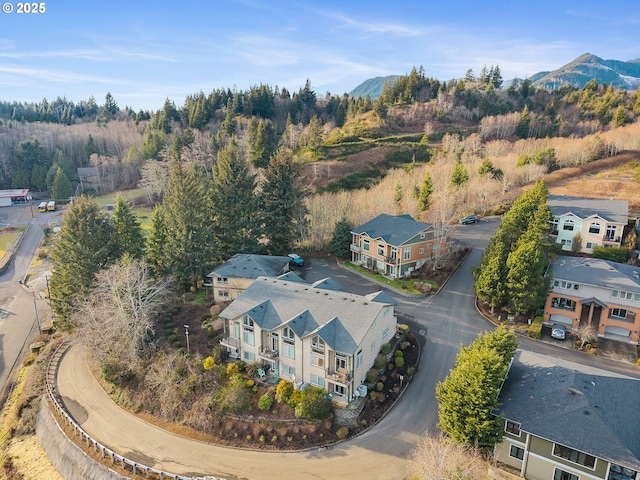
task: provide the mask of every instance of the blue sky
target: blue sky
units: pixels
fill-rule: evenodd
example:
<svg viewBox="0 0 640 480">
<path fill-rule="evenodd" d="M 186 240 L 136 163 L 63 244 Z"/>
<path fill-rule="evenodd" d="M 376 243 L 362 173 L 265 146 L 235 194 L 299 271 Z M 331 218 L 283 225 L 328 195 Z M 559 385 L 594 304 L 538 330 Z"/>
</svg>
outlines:
<svg viewBox="0 0 640 480">
<path fill-rule="evenodd" d="M 471 67 L 477 74 L 484 65 L 499 65 L 505 79 L 529 76 L 540 71 L 557 68 L 588 52 L 606 59 L 628 60 L 640 57 L 640 2 L 627 0 L 611 3 L 600 0 L 474 1 L 418 0 L 371 1 L 276 1 L 176 0 L 88 1 L 46 1 L 44 14 L 16 14 L 17 2 L 11 2 L 14 12 L 0 15 L 0 100 L 36 101 L 64 96 L 76 102 L 93 95 L 100 105 L 109 90 L 120 106 L 157 110 L 167 97 L 182 106 L 186 95 L 222 87 L 244 89 L 261 83 L 296 91 L 309 79 L 317 95 L 346 93 L 370 77 L 408 73 L 414 65 L 424 67 L 426 75 L 444 80 L 460 77 Z"/>
</svg>

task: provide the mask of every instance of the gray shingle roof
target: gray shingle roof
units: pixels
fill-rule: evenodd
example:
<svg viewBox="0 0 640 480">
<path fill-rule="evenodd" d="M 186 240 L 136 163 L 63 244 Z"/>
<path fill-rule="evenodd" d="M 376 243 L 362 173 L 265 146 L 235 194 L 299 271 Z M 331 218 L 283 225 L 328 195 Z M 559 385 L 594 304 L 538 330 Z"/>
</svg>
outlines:
<svg viewBox="0 0 640 480">
<path fill-rule="evenodd" d="M 547 203 L 553 216 L 557 216 L 572 213 L 582 219 L 589 217 L 596 214 L 608 221 L 618 223 L 627 224 L 628 220 L 628 200 L 600 199 L 559 195 L 549 195 Z"/>
<path fill-rule="evenodd" d="M 342 291 L 343 287 L 337 282 L 330 277 L 326 277 L 328 278 L 321 279 L 313 283 L 312 286 L 316 288 L 331 290 L 338 291 Z"/>
<path fill-rule="evenodd" d="M 372 238 L 381 238 L 388 244 L 396 246 L 402 245 L 413 237 L 433 226 L 430 224 L 417 222 L 408 214 L 396 216 L 385 214 L 381 214 L 362 225 L 352 230 L 352 233 L 359 234 L 365 233 Z"/>
<path fill-rule="evenodd" d="M 240 278 L 255 279 L 261 276 L 275 277 L 286 268 L 291 258 L 283 256 L 274 256 L 250 254 L 236 254 L 226 262 L 218 267 L 206 277 L 220 276 L 230 278 Z"/>
<path fill-rule="evenodd" d="M 260 277 L 255 281 L 219 315 L 223 318 L 231 320 L 248 313 L 262 329 L 272 330 L 288 323 L 298 336 L 304 337 L 317 331 L 329 346 L 340 353 L 353 354 L 369 329 L 373 320 L 389 303 L 374 301 L 359 295 L 318 288 L 303 283 L 287 281 L 279 279 Z"/>
<path fill-rule="evenodd" d="M 554 279 L 559 279 L 581 284 L 585 284 L 631 292 L 640 293 L 640 268 L 625 264 L 622 264 L 601 259 L 588 258 L 564 256 L 559 256 L 551 262 L 552 275 Z"/>
<path fill-rule="evenodd" d="M 635 470 L 640 470 L 640 415 L 640 384 L 639 380 L 579 364 L 525 351 L 518 350 L 500 394 L 501 412 L 505 418 L 521 424 L 521 430 L 542 438 L 558 443 Z"/>
</svg>

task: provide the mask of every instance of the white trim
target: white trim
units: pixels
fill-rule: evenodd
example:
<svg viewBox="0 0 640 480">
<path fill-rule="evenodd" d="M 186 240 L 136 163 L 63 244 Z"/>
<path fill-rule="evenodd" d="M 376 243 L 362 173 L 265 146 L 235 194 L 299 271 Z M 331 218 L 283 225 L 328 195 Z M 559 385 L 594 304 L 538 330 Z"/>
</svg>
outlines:
<svg viewBox="0 0 640 480">
<path fill-rule="evenodd" d="M 597 465 L 598 461 L 598 457 L 594 455 L 584 452 L 573 447 L 567 446 L 553 441 L 552 453 L 552 457 L 559 458 L 576 465 L 580 465 L 580 466 L 595 472 Z M 563 457 L 559 456 L 554 453 L 555 447 L 557 445 L 566 448 L 570 449 L 579 453 L 590 456 L 594 458 L 594 466 L 592 467 L 587 466 Z"/>
<path fill-rule="evenodd" d="M 570 473 L 575 474 L 582 477 L 583 476 L 590 479 L 597 480 L 602 480 L 602 478 L 583 471 L 582 470 L 578 470 L 570 466 L 563 463 L 559 463 L 548 457 L 540 455 L 536 453 L 529 451 L 529 456 L 533 457 L 537 459 L 546 461 L 550 466 L 560 468 Z M 601 459 L 595 457 L 599 460 Z"/>
</svg>

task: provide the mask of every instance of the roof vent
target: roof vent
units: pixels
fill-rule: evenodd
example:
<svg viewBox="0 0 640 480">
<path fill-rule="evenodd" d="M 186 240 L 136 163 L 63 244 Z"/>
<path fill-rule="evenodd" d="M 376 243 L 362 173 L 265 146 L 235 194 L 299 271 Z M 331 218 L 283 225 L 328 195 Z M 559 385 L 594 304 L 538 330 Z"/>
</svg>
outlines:
<svg viewBox="0 0 640 480">
<path fill-rule="evenodd" d="M 640 277 L 640 273 L 639 275 L 638 271 L 634 271 L 633 273 L 633 277 L 636 279 L 639 279 Z"/>
</svg>

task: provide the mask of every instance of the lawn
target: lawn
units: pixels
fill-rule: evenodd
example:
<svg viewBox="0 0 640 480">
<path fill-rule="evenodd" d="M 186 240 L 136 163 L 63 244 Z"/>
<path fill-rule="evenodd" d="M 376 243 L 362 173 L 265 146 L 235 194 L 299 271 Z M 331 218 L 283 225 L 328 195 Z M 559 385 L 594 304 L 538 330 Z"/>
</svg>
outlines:
<svg viewBox="0 0 640 480">
<path fill-rule="evenodd" d="M 413 286 L 415 282 L 432 284 L 432 291 L 437 290 L 437 282 L 425 279 L 391 279 L 377 273 L 356 265 L 350 262 L 344 262 L 344 265 L 349 268 L 390 286 L 411 294 L 417 294 L 422 292 L 416 290 Z"/>
<path fill-rule="evenodd" d="M 0 229 L 0 259 L 4 256 L 7 251 L 9 246 L 13 244 L 19 237 L 26 227 L 21 226 L 19 227 L 11 227 L 3 229 Z"/>
<path fill-rule="evenodd" d="M 116 195 L 120 194 L 119 195 L 126 199 L 131 200 L 139 198 L 145 198 L 147 195 L 147 189 L 143 188 L 136 188 L 138 189 L 126 190 L 93 197 L 95 201 L 99 206 L 105 206 L 109 204 L 115 204 L 116 200 Z"/>
</svg>

